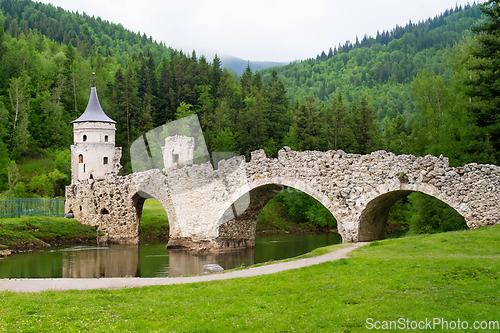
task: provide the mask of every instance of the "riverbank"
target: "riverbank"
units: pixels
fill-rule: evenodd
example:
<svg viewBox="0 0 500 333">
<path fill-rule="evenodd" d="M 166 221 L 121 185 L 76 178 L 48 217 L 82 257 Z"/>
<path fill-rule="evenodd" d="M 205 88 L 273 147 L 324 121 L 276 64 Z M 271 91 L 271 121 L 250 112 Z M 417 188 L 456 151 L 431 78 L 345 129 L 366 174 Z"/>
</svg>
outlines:
<svg viewBox="0 0 500 333">
<path fill-rule="evenodd" d="M 0 257 L 27 250 L 43 248 L 66 245 L 89 244 L 95 244 L 97 236 L 95 227 L 87 226 L 73 219 L 54 217 L 32 216 L 33 217 L 7 218 L 0 219 Z M 161 204 L 156 200 L 147 200 L 144 205 L 143 214 L 140 227 L 140 234 L 141 240 L 147 241 L 154 240 L 168 240 L 168 218 Z"/>
<path fill-rule="evenodd" d="M 32 249 L 74 244 L 92 244 L 96 242 L 96 228 L 84 225 L 75 220 L 56 217 L 33 216 L 29 217 L 0 219 L 0 248 L 6 255 L 20 251 Z"/>
<path fill-rule="evenodd" d="M 105 290 L 23 293 L 1 292 L 0 325 L 5 331 L 26 331 L 49 332 L 61 329 L 68 331 L 101 331 L 112 332 L 135 331 L 261 331 L 267 332 L 286 331 L 364 332 L 370 319 L 381 322 L 402 320 L 411 322 L 437 318 L 450 322 L 459 320 L 467 323 L 497 321 L 496 314 L 500 305 L 500 251 L 498 244 L 500 229 L 498 225 L 474 230 L 408 237 L 374 242 L 350 253 L 350 258 L 263 276 L 179 285 Z M 439 327 L 430 330 L 449 331 Z"/>
<path fill-rule="evenodd" d="M 149 199 L 145 201 L 142 212 L 141 221 L 139 229 L 139 236 L 141 241 L 167 241 L 169 236 L 169 224 L 167 215 L 163 207 L 158 200 L 154 199 Z"/>
<path fill-rule="evenodd" d="M 189 276 L 173 277 L 140 278 L 136 277 L 121 278 L 56 278 L 28 279 L 24 278 L 18 279 L 0 279 L 0 291 L 31 292 L 39 292 L 51 290 L 55 291 L 68 290 L 84 290 L 107 289 L 125 288 L 161 285 L 184 284 L 232 279 L 236 278 L 249 277 L 272 274 L 283 271 L 305 267 L 329 261 L 333 261 L 347 258 L 346 255 L 351 251 L 368 243 L 344 244 L 324 247 L 297 257 L 279 261 L 263 263 L 244 268 L 235 269 L 216 274 L 202 274 Z"/>
<path fill-rule="evenodd" d="M 96 228 L 83 225 L 75 220 L 62 218 L 37 216 L 31 217 L 0 219 L 0 257 L 21 251 L 52 246 L 79 244 L 92 244 L 96 242 Z M 168 241 L 169 231 L 169 224 L 167 215 L 163 207 L 157 200 L 151 199 L 145 201 L 142 213 L 139 234 L 140 240 L 145 242 L 156 241 Z M 291 222 L 282 217 L 285 213 L 279 210 L 275 212 L 271 211 L 271 215 L 265 212 L 257 225 L 257 235 L 261 236 L 286 233 L 297 234 L 327 233 L 336 231 L 309 225 L 302 225 Z"/>
</svg>

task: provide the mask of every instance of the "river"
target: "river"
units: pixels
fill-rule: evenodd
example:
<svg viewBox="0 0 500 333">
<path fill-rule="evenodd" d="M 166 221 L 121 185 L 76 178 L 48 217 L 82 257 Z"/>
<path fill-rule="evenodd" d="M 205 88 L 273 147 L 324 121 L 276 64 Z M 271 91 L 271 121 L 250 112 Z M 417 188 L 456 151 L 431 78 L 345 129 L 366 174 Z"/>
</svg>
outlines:
<svg viewBox="0 0 500 333">
<path fill-rule="evenodd" d="M 173 277 L 203 273 L 203 265 L 212 264 L 217 264 L 227 269 L 294 257 L 311 251 L 316 248 L 342 242 L 339 234 L 322 234 L 318 235 L 298 234 L 280 234 L 277 235 L 257 237 L 255 248 L 236 251 L 224 254 L 195 256 L 179 250 L 166 250 L 166 243 L 144 243 L 135 246 L 113 245 L 104 247 L 92 246 L 75 246 L 45 249 L 16 254 L 0 260 L 0 278 L 89 278 L 112 277 Z"/>
</svg>

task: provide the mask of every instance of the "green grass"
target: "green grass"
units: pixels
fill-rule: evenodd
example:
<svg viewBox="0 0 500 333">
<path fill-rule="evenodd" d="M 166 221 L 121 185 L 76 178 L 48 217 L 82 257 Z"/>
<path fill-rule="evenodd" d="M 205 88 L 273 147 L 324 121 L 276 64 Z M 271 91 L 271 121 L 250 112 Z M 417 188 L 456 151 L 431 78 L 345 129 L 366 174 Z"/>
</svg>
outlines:
<svg viewBox="0 0 500 333">
<path fill-rule="evenodd" d="M 34 217 L 10 218 L 0 219 L 0 248 L 5 247 L 11 249 L 16 249 L 37 248 L 67 244 L 88 243 L 95 243 L 96 239 L 96 233 L 95 228 L 84 225 L 75 220 L 71 219 L 52 217 L 32 216 Z M 152 239 L 168 239 L 168 219 L 164 209 L 157 200 L 150 199 L 145 202 L 140 228 L 140 234 L 141 238 Z"/>
<path fill-rule="evenodd" d="M 168 218 L 166 213 L 163 207 L 158 200 L 152 199 L 148 199 L 144 203 L 140 225 L 140 239 L 168 239 L 169 226 L 168 222 Z"/>
<path fill-rule="evenodd" d="M 32 216 L 34 217 L 10 218 L 0 219 L 0 243 L 10 249 L 18 249 L 46 247 L 50 245 L 55 245 L 96 242 L 96 233 L 95 228 L 89 226 L 83 225 L 76 220 L 56 217 L 50 217 Z"/>
<path fill-rule="evenodd" d="M 19 294 L 7 292 L 0 293 L 0 331 L 51 332 L 61 330 L 67 332 L 89 331 L 106 332 L 140 331 L 155 332 L 237 332 L 242 331 L 261 332 L 293 331 L 302 332 L 365 332 L 367 317 L 378 321 L 403 319 L 418 320 L 441 318 L 450 321 L 466 321 L 499 320 L 500 296 L 500 225 L 473 230 L 409 237 L 379 241 L 351 252 L 351 258 L 265 276 L 185 285 L 147 287 L 133 289 L 28 293 Z"/>
</svg>

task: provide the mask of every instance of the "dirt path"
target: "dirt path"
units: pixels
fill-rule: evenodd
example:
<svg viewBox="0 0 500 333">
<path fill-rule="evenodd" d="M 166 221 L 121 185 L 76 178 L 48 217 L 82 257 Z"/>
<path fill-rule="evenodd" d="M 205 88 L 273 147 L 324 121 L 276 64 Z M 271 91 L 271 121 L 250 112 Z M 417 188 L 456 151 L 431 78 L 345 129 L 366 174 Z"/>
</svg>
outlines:
<svg viewBox="0 0 500 333">
<path fill-rule="evenodd" d="M 163 278 L 79 278 L 33 279 L 0 279 L 0 291 L 27 292 L 38 292 L 50 290 L 75 290 L 108 289 L 127 288 L 158 285 L 166 285 L 190 283 L 212 281 L 271 274 L 283 271 L 305 267 L 329 261 L 333 261 L 346 258 L 349 252 L 368 243 L 356 243 L 349 247 L 341 249 L 316 257 L 278 263 L 224 273 L 185 277 Z"/>
</svg>

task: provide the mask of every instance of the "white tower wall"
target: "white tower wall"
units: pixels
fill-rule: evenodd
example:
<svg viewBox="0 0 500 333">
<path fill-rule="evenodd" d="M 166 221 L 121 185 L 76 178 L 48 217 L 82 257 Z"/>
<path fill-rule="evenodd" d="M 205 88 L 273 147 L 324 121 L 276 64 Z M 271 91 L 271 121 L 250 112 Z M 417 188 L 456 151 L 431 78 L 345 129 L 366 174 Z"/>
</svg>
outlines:
<svg viewBox="0 0 500 333">
<path fill-rule="evenodd" d="M 108 174 L 117 173 L 120 168 L 121 148 L 115 147 L 115 133 L 116 131 L 115 122 L 106 115 L 102 109 L 99 103 L 95 87 L 92 87 L 89 102 L 85 111 L 77 120 L 73 121 L 74 144 L 71 147 L 71 170 L 72 174 L 71 179 L 73 184 L 79 181 L 90 180 L 98 180 L 105 179 Z"/>
</svg>

